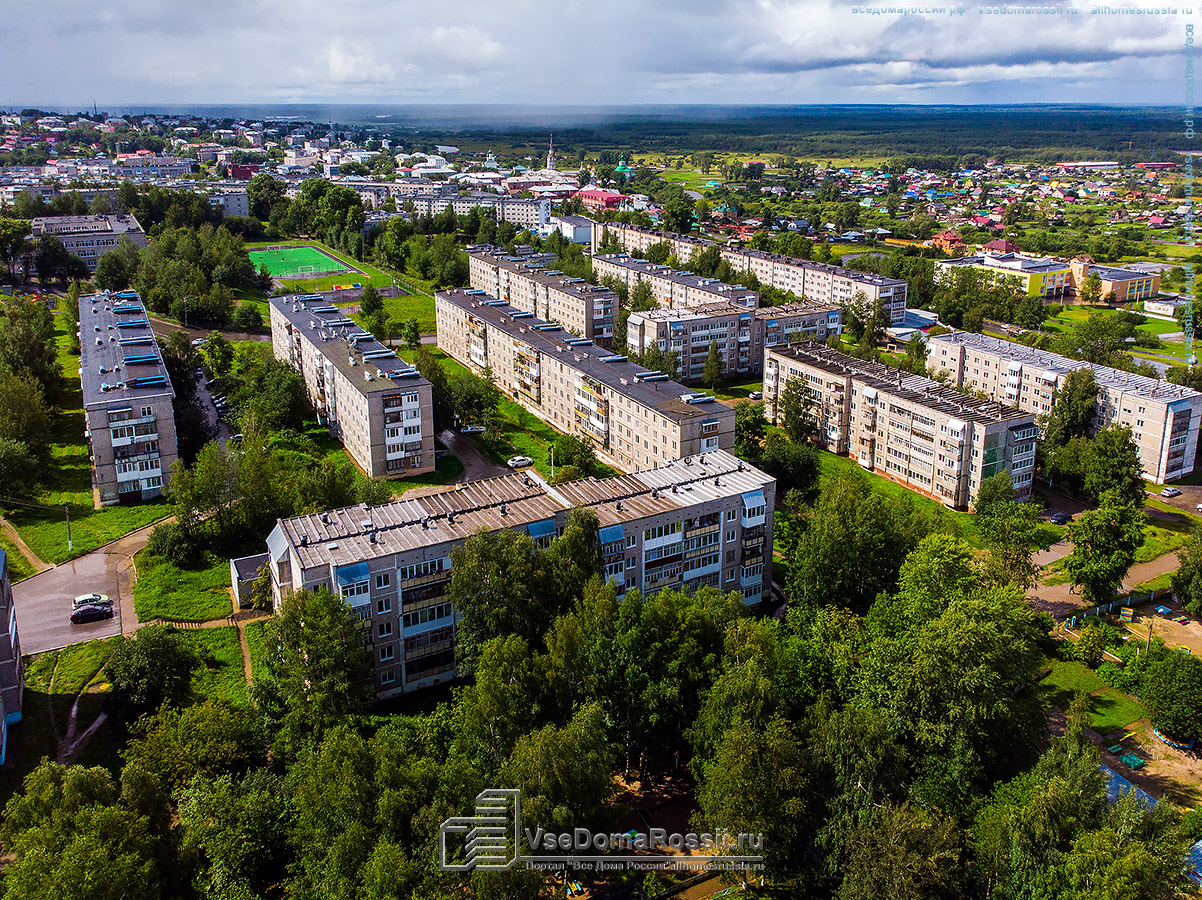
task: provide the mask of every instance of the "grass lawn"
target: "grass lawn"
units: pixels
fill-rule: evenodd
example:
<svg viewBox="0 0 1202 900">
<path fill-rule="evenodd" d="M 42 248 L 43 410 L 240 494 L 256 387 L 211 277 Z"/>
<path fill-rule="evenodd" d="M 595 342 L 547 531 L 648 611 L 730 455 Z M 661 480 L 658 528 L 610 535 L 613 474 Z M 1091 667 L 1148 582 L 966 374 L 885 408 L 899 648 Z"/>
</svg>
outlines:
<svg viewBox="0 0 1202 900">
<path fill-rule="evenodd" d="M 165 559 L 148 555 L 144 549 L 135 555 L 138 577 L 134 587 L 134 601 L 139 620 L 144 622 L 159 619 L 184 622 L 208 621 L 228 617 L 232 611 L 228 561 L 207 553 L 204 565 L 196 569 L 181 569 Z"/>
<path fill-rule="evenodd" d="M 11 582 L 16 583 L 34 574 L 34 566 L 7 536 L 0 534 L 0 547 L 5 553 Z"/>
<path fill-rule="evenodd" d="M 1136 551 L 1135 558 L 1136 563 L 1148 562 L 1177 549 L 1183 545 L 1187 536 L 1186 533 L 1151 524 L 1145 527 L 1144 541 Z"/>
<path fill-rule="evenodd" d="M 462 474 L 464 470 L 464 463 L 456 456 L 448 455 L 437 460 L 435 472 L 406 478 L 393 480 L 389 482 L 395 496 L 399 496 L 414 488 L 432 485 L 441 485 Z"/>
<path fill-rule="evenodd" d="M 1096 731 L 1105 734 L 1145 717 L 1147 713 L 1140 703 L 1127 695 L 1108 686 L 1090 669 L 1081 662 L 1073 661 L 1051 660 L 1051 671 L 1041 682 L 1040 689 L 1050 707 L 1067 707 L 1076 693 L 1085 692 L 1091 695 L 1089 708 L 1090 724 Z"/>
<path fill-rule="evenodd" d="M 731 379 L 720 382 L 715 390 L 711 391 L 705 388 L 697 387 L 696 389 L 715 396 L 718 400 L 733 404 L 749 398 L 749 394 L 754 391 L 762 391 L 763 385 L 762 376 L 749 376 L 744 379 Z"/>
<path fill-rule="evenodd" d="M 1174 572 L 1167 572 L 1134 586 L 1131 593 L 1154 591 L 1171 588 L 1171 583 Z"/>
<path fill-rule="evenodd" d="M 708 174 L 703 175 L 699 171 L 687 169 L 667 170 L 659 173 L 659 177 L 669 183 L 681 184 L 682 187 L 704 193 L 707 189 L 712 189 L 711 182 L 722 183 L 723 179 L 721 173 L 712 171 Z"/>
<path fill-rule="evenodd" d="M 827 480 L 846 472 L 860 472 L 867 480 L 870 490 L 883 496 L 892 502 L 911 502 L 921 508 L 927 508 L 933 513 L 947 517 L 954 524 L 956 532 L 971 545 L 978 548 L 982 546 L 982 538 L 973 513 L 950 510 L 939 502 L 916 493 L 899 484 L 874 473 L 866 471 L 853 459 L 826 451 L 819 450 L 820 480 Z"/>
<path fill-rule="evenodd" d="M 159 500 L 138 505 L 106 507 L 96 511 L 92 505 L 91 469 L 85 435 L 81 388 L 77 374 L 79 357 L 68 352 L 69 342 L 64 318 L 56 314 L 59 363 L 63 373 L 63 388 L 52 424 L 50 468 L 44 483 L 48 486 L 35 498 L 45 508 L 28 506 L 14 507 L 5 514 L 35 554 L 45 561 L 57 564 L 91 551 L 170 514 L 170 507 Z M 65 506 L 70 506 L 72 549 L 68 550 Z"/>
<path fill-rule="evenodd" d="M 251 621 L 245 626 L 248 649 L 251 663 L 253 677 L 260 678 L 266 675 L 266 669 L 262 661 L 265 653 L 264 637 L 266 621 Z"/>
<path fill-rule="evenodd" d="M 192 693 L 194 703 L 209 700 L 225 700 L 236 705 L 245 706 L 249 704 L 241 649 L 236 626 L 218 627 L 181 631 L 185 641 L 201 660 L 201 665 L 193 672 Z"/>
</svg>

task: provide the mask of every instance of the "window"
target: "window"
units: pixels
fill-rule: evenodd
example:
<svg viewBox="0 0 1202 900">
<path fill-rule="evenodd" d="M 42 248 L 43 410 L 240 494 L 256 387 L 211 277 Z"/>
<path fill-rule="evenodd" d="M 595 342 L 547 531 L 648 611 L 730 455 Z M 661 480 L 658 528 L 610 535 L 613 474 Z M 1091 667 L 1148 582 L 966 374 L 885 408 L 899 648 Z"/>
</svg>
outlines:
<svg viewBox="0 0 1202 900">
<path fill-rule="evenodd" d="M 396 676 L 395 669 L 388 669 L 381 674 L 381 685 L 390 685 L 396 682 Z"/>
<path fill-rule="evenodd" d="M 627 542 L 626 544 L 627 548 L 631 548 L 635 547 L 637 539 L 637 534 L 631 534 L 627 536 Z"/>
<path fill-rule="evenodd" d="M 392 644 L 387 646 L 382 647 L 379 652 L 379 661 L 384 662 L 394 659 L 395 654 L 395 648 Z"/>
<path fill-rule="evenodd" d="M 637 558 L 631 557 L 626 560 L 626 569 L 633 569 L 637 564 Z"/>
<path fill-rule="evenodd" d="M 365 581 L 347 585 L 340 586 L 340 596 L 344 599 L 368 594 L 368 583 Z"/>
<path fill-rule="evenodd" d="M 381 573 L 376 575 L 375 586 L 377 590 L 387 589 L 390 585 L 390 573 Z"/>
<path fill-rule="evenodd" d="M 726 538 L 726 542 L 731 542 L 735 541 L 736 537 L 736 533 L 733 529 L 727 531 Z"/>
<path fill-rule="evenodd" d="M 727 512 L 727 521 L 735 521 L 738 517 L 738 511 L 733 509 Z"/>
<path fill-rule="evenodd" d="M 140 413 L 141 417 L 145 418 L 150 417 L 154 414 L 151 407 L 142 407 Z"/>
<path fill-rule="evenodd" d="M 377 601 L 376 608 L 377 614 L 387 614 L 391 612 L 391 598 L 382 598 Z"/>
<path fill-rule="evenodd" d="M 377 635 L 380 638 L 386 638 L 391 636 L 393 632 L 393 626 L 391 621 L 387 621 L 379 624 Z"/>
</svg>

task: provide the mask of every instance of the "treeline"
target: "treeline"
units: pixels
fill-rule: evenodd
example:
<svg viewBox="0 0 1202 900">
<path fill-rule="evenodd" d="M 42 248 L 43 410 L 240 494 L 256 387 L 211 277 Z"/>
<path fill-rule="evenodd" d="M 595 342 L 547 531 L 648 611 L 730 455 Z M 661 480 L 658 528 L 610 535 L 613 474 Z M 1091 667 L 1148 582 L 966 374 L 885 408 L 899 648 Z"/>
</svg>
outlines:
<svg viewBox="0 0 1202 900">
<path fill-rule="evenodd" d="M 62 385 L 53 317 L 45 303 L 20 297 L 5 297 L 0 304 L 0 498 L 24 500 L 32 496 L 52 469 L 51 447 L 54 404 L 61 397 Z"/>
</svg>

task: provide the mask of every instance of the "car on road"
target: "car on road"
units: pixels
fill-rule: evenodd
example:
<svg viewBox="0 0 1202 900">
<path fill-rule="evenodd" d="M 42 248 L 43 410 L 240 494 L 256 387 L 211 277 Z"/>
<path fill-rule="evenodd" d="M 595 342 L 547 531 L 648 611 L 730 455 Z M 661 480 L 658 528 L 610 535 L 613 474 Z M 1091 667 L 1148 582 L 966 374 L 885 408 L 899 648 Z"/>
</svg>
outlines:
<svg viewBox="0 0 1202 900">
<path fill-rule="evenodd" d="M 753 391 L 748 394 L 750 400 L 759 400 L 763 398 L 763 393 L 760 391 Z"/>
<path fill-rule="evenodd" d="M 203 368 L 197 368 L 194 373 L 194 377 L 199 380 L 205 379 L 205 372 Z"/>
<path fill-rule="evenodd" d="M 244 439 L 244 435 L 241 433 L 237 433 L 228 438 L 227 443 L 235 445 L 238 445 L 242 443 Z"/>
<path fill-rule="evenodd" d="M 1170 486 L 1165 488 L 1159 493 L 1163 497 L 1170 498 L 1180 496 L 1182 492 L 1177 488 Z"/>
<path fill-rule="evenodd" d="M 201 337 L 196 339 L 192 340 L 191 345 L 194 347 L 199 347 L 203 346 L 206 342 L 206 338 Z"/>
<path fill-rule="evenodd" d="M 460 428 L 460 432 L 464 434 L 474 434 L 483 433 L 487 430 L 485 425 L 465 425 Z"/>
<path fill-rule="evenodd" d="M 1052 524 L 1059 525 L 1066 525 L 1072 521 L 1072 515 L 1066 512 L 1057 512 L 1050 516 L 1049 520 Z"/>
<path fill-rule="evenodd" d="M 115 614 L 114 609 L 111 605 L 86 605 L 74 610 L 70 615 L 71 624 L 84 624 L 96 621 L 111 619 Z"/>
<path fill-rule="evenodd" d="M 518 455 L 508 459 L 506 464 L 510 467 L 515 469 L 532 465 L 534 461 L 529 456 Z"/>
<path fill-rule="evenodd" d="M 73 609 L 78 609 L 87 605 L 111 605 L 110 597 L 107 595 L 94 592 L 77 596 L 73 599 Z"/>
</svg>

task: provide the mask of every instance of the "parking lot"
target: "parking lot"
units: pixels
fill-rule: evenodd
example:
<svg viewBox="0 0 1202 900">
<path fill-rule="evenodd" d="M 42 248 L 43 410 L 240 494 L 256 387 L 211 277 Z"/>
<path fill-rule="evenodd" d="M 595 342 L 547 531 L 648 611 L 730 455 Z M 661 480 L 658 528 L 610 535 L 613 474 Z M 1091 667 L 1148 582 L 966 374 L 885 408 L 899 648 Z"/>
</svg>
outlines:
<svg viewBox="0 0 1202 900">
<path fill-rule="evenodd" d="M 110 637 L 121 633 L 120 592 L 118 583 L 117 564 L 131 553 L 124 539 L 101 549 L 57 566 L 14 585 L 13 592 L 23 654 L 39 653 L 87 640 Z M 106 593 L 113 602 L 115 614 L 112 619 L 80 625 L 72 624 L 69 619 L 74 596 L 90 592 Z"/>
</svg>

